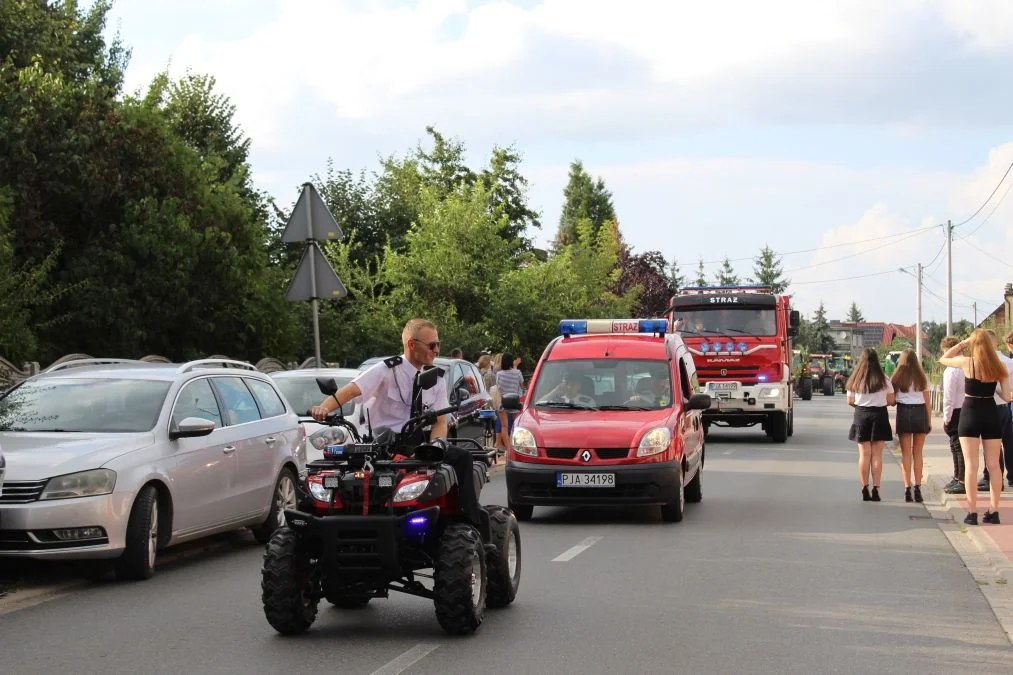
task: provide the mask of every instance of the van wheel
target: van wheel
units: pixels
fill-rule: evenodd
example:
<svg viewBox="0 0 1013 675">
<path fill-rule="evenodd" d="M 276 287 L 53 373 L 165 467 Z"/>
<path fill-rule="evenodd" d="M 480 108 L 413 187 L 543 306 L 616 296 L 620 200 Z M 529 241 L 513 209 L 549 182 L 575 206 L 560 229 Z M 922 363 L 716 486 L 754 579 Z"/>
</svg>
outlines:
<svg viewBox="0 0 1013 675">
<path fill-rule="evenodd" d="M 147 580 L 153 575 L 159 538 L 159 525 L 157 491 L 154 486 L 148 485 L 140 491 L 134 503 L 129 517 L 126 535 L 126 547 L 123 553 L 114 563 L 115 575 L 122 580 Z"/>
<path fill-rule="evenodd" d="M 685 488 L 683 484 L 684 477 L 682 468 L 680 465 L 677 470 L 677 498 L 674 502 L 661 505 L 661 516 L 663 521 L 668 522 L 680 522 L 683 520 L 684 508 L 686 499 Z"/>
</svg>

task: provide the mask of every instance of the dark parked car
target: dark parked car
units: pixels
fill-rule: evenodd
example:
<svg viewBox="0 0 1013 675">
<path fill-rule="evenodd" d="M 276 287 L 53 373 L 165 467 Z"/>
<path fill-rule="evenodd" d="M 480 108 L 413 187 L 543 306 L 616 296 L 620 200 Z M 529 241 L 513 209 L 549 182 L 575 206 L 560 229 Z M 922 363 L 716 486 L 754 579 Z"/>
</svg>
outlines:
<svg viewBox="0 0 1013 675">
<path fill-rule="evenodd" d="M 445 372 L 449 402 L 454 406 L 460 401 L 460 409 L 451 420 L 450 436 L 475 439 L 482 445 L 487 423 L 479 417 L 478 411 L 484 408 L 491 408 L 491 396 L 486 388 L 477 366 L 467 360 L 437 357 L 434 362 L 437 367 L 442 368 Z M 358 367 L 361 371 L 389 357 L 379 356 L 367 359 Z M 458 393 L 463 390 L 468 394 L 459 398 Z"/>
</svg>

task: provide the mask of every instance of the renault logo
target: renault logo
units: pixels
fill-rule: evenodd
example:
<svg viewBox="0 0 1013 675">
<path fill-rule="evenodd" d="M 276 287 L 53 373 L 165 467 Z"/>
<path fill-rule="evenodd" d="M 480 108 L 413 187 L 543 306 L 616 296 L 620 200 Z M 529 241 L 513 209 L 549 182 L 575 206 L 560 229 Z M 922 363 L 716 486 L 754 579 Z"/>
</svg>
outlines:
<svg viewBox="0 0 1013 675">
<path fill-rule="evenodd" d="M 581 459 L 585 462 L 587 462 L 591 461 L 592 455 L 590 451 L 586 449 L 582 451 L 581 455 Z"/>
<path fill-rule="evenodd" d="M 722 376 L 726 376 L 728 371 L 727 370 L 727 369 L 722 368 L 720 371 L 720 375 Z"/>
</svg>

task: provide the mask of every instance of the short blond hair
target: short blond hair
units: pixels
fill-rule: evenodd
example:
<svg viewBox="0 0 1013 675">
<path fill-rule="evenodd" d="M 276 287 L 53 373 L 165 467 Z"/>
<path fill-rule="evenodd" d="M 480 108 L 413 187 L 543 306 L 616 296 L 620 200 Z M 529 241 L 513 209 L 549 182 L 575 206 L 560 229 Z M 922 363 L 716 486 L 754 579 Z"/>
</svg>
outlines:
<svg viewBox="0 0 1013 675">
<path fill-rule="evenodd" d="M 415 318 L 408 321 L 405 326 L 402 333 L 402 344 L 406 347 L 410 339 L 417 339 L 418 332 L 423 329 L 427 329 L 438 330 L 434 323 L 426 319 Z"/>
</svg>

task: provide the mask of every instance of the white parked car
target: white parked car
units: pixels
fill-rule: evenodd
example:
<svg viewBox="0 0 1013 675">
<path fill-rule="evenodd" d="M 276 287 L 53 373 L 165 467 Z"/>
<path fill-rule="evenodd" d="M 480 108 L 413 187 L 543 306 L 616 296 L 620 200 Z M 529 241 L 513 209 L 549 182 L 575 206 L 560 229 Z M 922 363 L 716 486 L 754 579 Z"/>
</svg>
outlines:
<svg viewBox="0 0 1013 675">
<path fill-rule="evenodd" d="M 313 420 L 310 414 L 312 407 L 320 403 L 324 397 L 316 383 L 316 378 L 333 378 L 339 389 L 361 373 L 358 369 L 338 368 L 310 368 L 269 373 L 298 416 L 307 436 L 308 461 L 323 459 L 323 449 L 336 441 L 343 442 L 344 437 L 336 438 L 334 434 L 341 434 L 340 428 L 322 425 Z M 364 436 L 367 429 L 367 421 L 362 408 L 358 401 L 352 401 L 342 407 L 343 414 Z"/>
<path fill-rule="evenodd" d="M 223 360 L 199 360 L 180 365 L 116 359 L 91 359 L 63 363 L 31 378 L 0 396 L 0 443 L 7 458 L 6 479 L 0 499 L 0 556 L 39 558 L 113 558 L 119 578 L 142 579 L 152 576 L 158 548 L 227 530 L 248 526 L 262 543 L 284 522 L 283 509 L 296 506 L 296 480 L 305 463 L 305 435 L 296 417 L 271 379 L 248 363 Z"/>
</svg>

